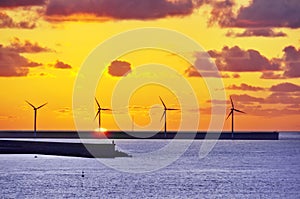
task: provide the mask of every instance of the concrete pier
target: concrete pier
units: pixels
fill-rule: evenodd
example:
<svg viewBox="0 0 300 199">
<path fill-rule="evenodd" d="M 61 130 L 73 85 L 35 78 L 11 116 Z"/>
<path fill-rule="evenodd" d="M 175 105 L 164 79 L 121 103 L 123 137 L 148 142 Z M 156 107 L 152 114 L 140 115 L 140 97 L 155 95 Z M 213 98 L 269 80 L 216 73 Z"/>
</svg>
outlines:
<svg viewBox="0 0 300 199">
<path fill-rule="evenodd" d="M 8 140 L 0 140 L 0 154 L 38 154 L 47 155 L 70 156 L 76 157 L 97 158 L 106 158 L 125 157 L 129 157 L 129 155 L 123 152 L 117 151 L 115 148 L 115 144 L 88 144 L 76 143 L 56 142 L 34 141 L 30 141 Z M 93 153 L 92 155 L 87 149 L 92 149 Z"/>
</svg>

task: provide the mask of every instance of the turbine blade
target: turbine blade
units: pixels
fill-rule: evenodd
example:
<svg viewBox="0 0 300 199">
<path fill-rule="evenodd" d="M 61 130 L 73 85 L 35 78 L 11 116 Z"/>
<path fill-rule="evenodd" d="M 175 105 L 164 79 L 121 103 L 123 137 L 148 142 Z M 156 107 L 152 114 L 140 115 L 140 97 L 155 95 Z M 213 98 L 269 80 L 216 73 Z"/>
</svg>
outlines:
<svg viewBox="0 0 300 199">
<path fill-rule="evenodd" d="M 100 110 L 112 111 L 112 109 L 107 108 L 103 108 Z"/>
<path fill-rule="evenodd" d="M 233 110 L 235 111 L 246 114 L 245 112 L 235 109 Z"/>
<path fill-rule="evenodd" d="M 97 99 L 96 98 L 95 96 L 95 100 L 99 108 L 100 108 L 100 105 Z"/>
<path fill-rule="evenodd" d="M 234 104 L 231 96 L 230 95 L 230 99 L 232 107 L 234 107 Z"/>
<path fill-rule="evenodd" d="M 167 110 L 179 110 L 181 109 L 173 108 L 167 108 Z"/>
<path fill-rule="evenodd" d="M 163 105 L 166 110 L 167 108 L 165 104 L 159 95 L 159 98 Z"/>
<path fill-rule="evenodd" d="M 233 111 L 231 110 L 226 119 L 227 120 L 229 118 Z"/>
<path fill-rule="evenodd" d="M 46 105 L 48 103 L 46 103 L 42 105 L 38 107 L 36 108 L 39 109 Z"/>
<path fill-rule="evenodd" d="M 162 115 L 160 120 L 161 122 L 166 113 L 166 110 L 165 110 Z"/>
<path fill-rule="evenodd" d="M 26 100 L 25 100 L 29 105 L 35 109 L 36 107 Z"/>
<path fill-rule="evenodd" d="M 94 121 L 100 113 L 100 110 L 98 110 L 96 115 L 95 116 Z"/>
</svg>

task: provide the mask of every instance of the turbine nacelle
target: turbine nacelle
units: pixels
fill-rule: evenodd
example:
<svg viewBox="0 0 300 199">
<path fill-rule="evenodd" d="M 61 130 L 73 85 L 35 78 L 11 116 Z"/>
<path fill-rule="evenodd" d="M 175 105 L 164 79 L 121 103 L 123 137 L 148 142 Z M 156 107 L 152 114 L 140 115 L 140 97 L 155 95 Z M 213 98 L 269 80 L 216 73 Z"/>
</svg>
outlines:
<svg viewBox="0 0 300 199">
<path fill-rule="evenodd" d="M 49 103 L 45 103 L 37 107 L 36 107 L 32 104 L 26 100 L 25 101 L 35 110 L 37 110 L 41 108 L 47 104 Z"/>
</svg>

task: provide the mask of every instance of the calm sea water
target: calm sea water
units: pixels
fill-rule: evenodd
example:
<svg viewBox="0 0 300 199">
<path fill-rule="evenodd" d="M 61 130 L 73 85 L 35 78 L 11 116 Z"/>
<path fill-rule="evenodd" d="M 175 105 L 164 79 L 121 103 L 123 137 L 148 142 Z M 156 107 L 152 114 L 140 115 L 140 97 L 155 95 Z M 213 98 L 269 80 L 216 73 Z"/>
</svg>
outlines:
<svg viewBox="0 0 300 199">
<path fill-rule="evenodd" d="M 196 140 L 186 152 L 176 161 L 170 165 L 157 171 L 138 174 L 129 173 L 118 171 L 106 166 L 95 159 L 49 156 L 37 155 L 37 159 L 32 155 L 0 155 L 0 198 L 7 198 L 300 198 L 300 134 L 286 134 L 280 136 L 281 140 L 275 141 L 244 141 L 220 140 L 208 156 L 202 159 L 197 158 L 202 140 Z M 159 140 L 116 140 L 116 145 L 130 153 L 144 153 L 164 146 L 169 141 Z M 126 161 L 126 157 L 106 160 L 112 163 Z M 181 140 L 177 144 L 187 141 Z M 84 177 L 81 176 L 84 170 Z"/>
</svg>

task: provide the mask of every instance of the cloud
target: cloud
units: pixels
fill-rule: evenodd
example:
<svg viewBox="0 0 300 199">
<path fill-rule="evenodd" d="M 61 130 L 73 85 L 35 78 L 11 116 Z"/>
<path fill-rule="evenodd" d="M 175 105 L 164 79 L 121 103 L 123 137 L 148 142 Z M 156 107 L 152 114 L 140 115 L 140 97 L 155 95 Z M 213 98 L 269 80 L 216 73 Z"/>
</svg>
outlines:
<svg viewBox="0 0 300 199">
<path fill-rule="evenodd" d="M 300 77 L 300 49 L 297 50 L 294 46 L 287 46 L 289 47 L 285 47 L 283 51 L 284 51 L 284 59 L 285 67 L 284 76 L 286 77 L 293 78 Z"/>
<path fill-rule="evenodd" d="M 19 38 L 15 37 L 11 42 L 11 44 L 6 48 L 8 48 L 16 52 L 21 53 L 33 53 L 48 52 L 52 52 L 54 51 L 50 49 L 45 47 L 41 47 L 38 43 L 32 43 L 28 40 L 25 40 L 23 43 Z"/>
<path fill-rule="evenodd" d="M 245 104 L 253 104 L 257 103 L 262 104 L 290 104 L 290 105 L 294 104 L 298 105 L 300 101 L 300 95 L 295 95 L 291 92 L 274 92 L 265 98 L 258 97 L 247 95 L 249 94 L 233 95 L 232 94 L 232 99 L 238 103 Z"/>
<path fill-rule="evenodd" d="M 274 104 L 299 104 L 300 100 L 300 96 L 294 95 L 293 93 L 283 92 L 274 92 L 266 98 L 265 103 Z"/>
<path fill-rule="evenodd" d="M 292 83 L 286 82 L 285 83 L 281 83 L 276 85 L 274 85 L 269 89 L 270 91 L 279 92 L 300 92 L 300 86 Z"/>
<path fill-rule="evenodd" d="M 253 86 L 243 83 L 239 85 L 236 85 L 234 84 L 227 87 L 226 88 L 226 89 L 233 90 L 238 90 L 253 91 L 262 91 L 266 89 L 262 87 L 259 87 Z"/>
<path fill-rule="evenodd" d="M 235 73 L 231 75 L 233 76 L 231 77 L 236 78 L 240 78 L 240 75 L 237 73 Z"/>
<path fill-rule="evenodd" d="M 96 20 L 102 19 L 116 19 L 120 20 L 125 19 L 135 19 L 140 20 L 157 19 L 166 17 L 171 16 L 184 16 L 189 15 L 193 12 L 194 8 L 199 7 L 202 3 L 202 1 L 196 0 L 197 1 L 189 0 L 181 1 L 159 0 L 109 0 L 101 1 L 93 0 L 89 1 L 83 0 L 50 0 L 46 8 L 45 14 L 48 20 L 54 20 L 58 21 L 62 20 L 76 20 L 76 15 L 78 16 L 77 19 L 81 19 L 80 16 L 84 18 L 84 16 L 90 19 L 93 18 Z"/>
<path fill-rule="evenodd" d="M 201 77 L 201 76 L 197 69 L 196 69 L 192 66 L 191 66 L 187 68 L 184 73 L 189 77 Z"/>
<path fill-rule="evenodd" d="M 271 0 L 273 1 L 265 0 L 255 0 L 247 7 L 241 7 L 236 18 L 236 26 L 241 27 L 281 27 L 300 28 L 300 5 L 298 0 L 289 0 L 285 1 L 281 0 Z"/>
<path fill-rule="evenodd" d="M 207 53 L 209 53 L 211 57 L 215 58 L 215 62 L 220 71 L 241 72 L 253 72 L 273 70 L 278 70 L 280 69 L 280 65 L 278 64 L 276 60 L 268 60 L 265 56 L 261 55 L 258 51 L 251 49 L 247 50 L 243 50 L 241 49 L 237 46 L 232 47 L 232 48 L 225 46 L 222 50 L 221 52 L 214 51 L 210 51 Z"/>
<path fill-rule="evenodd" d="M 70 107 L 61 107 L 63 108 L 59 108 L 59 109 L 55 111 L 62 114 L 68 114 L 72 111 Z"/>
<path fill-rule="evenodd" d="M 209 1 L 206 3 L 212 6 L 211 14 L 210 18 L 208 22 L 208 25 L 211 26 L 216 23 L 217 23 L 222 27 L 233 27 L 235 20 L 235 14 L 233 10 L 233 8 L 235 5 L 235 4 L 234 0 L 218 1 L 217 1 L 211 0 L 213 1 Z"/>
<path fill-rule="evenodd" d="M 281 73 L 275 73 L 272 71 L 264 71 L 260 78 L 265 79 L 280 79 L 295 78 L 299 78 L 300 76 L 300 49 L 297 50 L 294 46 L 288 46 L 283 49 L 284 54 L 282 58 L 278 59 L 273 59 L 274 61 L 281 65 Z"/>
<path fill-rule="evenodd" d="M 214 50 L 208 51 L 208 54 L 214 59 L 215 63 L 220 71 L 235 72 L 260 72 L 262 73 L 260 77 L 262 79 L 276 79 L 299 78 L 300 76 L 300 49 L 297 49 L 293 46 L 288 46 L 283 49 L 284 55 L 279 58 L 268 58 L 263 55 L 258 51 L 253 49 L 249 49 L 245 50 L 237 46 L 230 47 L 226 46 L 220 51 Z M 196 56 L 195 64 L 203 68 L 204 72 L 208 71 L 209 72 L 213 71 L 212 63 L 207 61 L 205 62 L 203 57 Z M 197 76 L 197 71 L 189 69 L 185 72 L 190 76 Z M 235 73 L 231 76 L 238 79 L 239 73 Z M 217 74 L 210 74 L 210 76 L 217 76 Z M 208 58 L 205 59 L 209 60 Z"/>
<path fill-rule="evenodd" d="M 237 12 L 233 11 L 236 9 L 236 5 L 233 0 L 228 0 L 224 1 L 207 1 L 212 7 L 211 16 L 209 21 L 209 25 L 217 23 L 222 27 L 255 28 L 278 27 L 299 28 L 300 26 L 300 5 L 298 0 L 272 0 L 274 1 L 266 0 L 253 0 L 249 5 L 238 8 Z"/>
<path fill-rule="evenodd" d="M 131 64 L 125 61 L 122 61 L 116 60 L 114 61 L 110 64 L 108 68 L 108 72 L 111 76 L 115 76 L 119 77 L 122 76 L 126 76 L 126 74 L 131 72 Z"/>
<path fill-rule="evenodd" d="M 11 7 L 28 6 L 33 6 L 46 4 L 44 3 L 47 1 L 43 0 L 1 0 L 0 3 L 0 7 Z"/>
<path fill-rule="evenodd" d="M 27 29 L 32 29 L 36 27 L 36 26 L 35 22 L 30 21 L 21 21 L 17 22 L 13 20 L 10 16 L 3 12 L 0 12 L 0 28 L 10 28 Z"/>
<path fill-rule="evenodd" d="M 22 76 L 26 76 L 29 72 L 29 67 L 34 67 L 41 66 L 41 64 L 39 63 L 34 62 L 30 61 L 21 55 L 17 52 L 10 49 L 2 46 L 1 44 L 0 46 L 0 76 L 5 77 Z"/>
<path fill-rule="evenodd" d="M 228 31 L 226 34 L 226 36 L 231 37 L 254 37 L 252 36 L 261 37 L 283 37 L 287 36 L 287 34 L 283 32 L 276 32 L 273 30 L 269 28 L 252 28 L 244 30 L 244 32 L 240 33 L 236 33 L 232 31 Z"/>
<path fill-rule="evenodd" d="M 196 58 L 196 59 L 193 66 L 188 67 L 185 71 L 185 75 L 186 75 L 189 77 L 218 77 L 229 78 L 229 75 L 227 74 L 222 74 L 219 72 L 212 59 L 211 59 L 209 54 L 205 52 L 197 52 L 193 54 Z"/>
<path fill-rule="evenodd" d="M 61 69 L 71 69 L 72 68 L 71 65 L 65 63 L 61 61 L 57 60 L 55 64 L 54 63 L 54 68 Z"/>
<path fill-rule="evenodd" d="M 231 95 L 231 96 L 233 100 L 234 101 L 239 103 L 248 104 L 258 103 L 262 103 L 264 102 L 264 98 L 251 96 L 247 94 L 243 94 L 239 95 L 233 94 L 235 95 Z"/>
<path fill-rule="evenodd" d="M 262 79 L 283 79 L 285 78 L 281 75 L 283 74 L 279 74 L 272 72 L 274 71 L 263 71 L 261 76 L 259 77 Z"/>
<path fill-rule="evenodd" d="M 211 78 L 209 77 L 214 78 L 230 78 L 230 75 L 226 73 L 223 73 L 225 74 L 218 72 L 220 71 L 206 71 L 208 70 L 199 71 L 193 66 L 188 67 L 184 72 L 184 76 L 185 75 L 188 77 L 202 77 Z"/>
<path fill-rule="evenodd" d="M 246 112 L 249 115 L 253 115 L 266 117 L 275 117 L 287 115 L 299 115 L 300 113 L 300 109 L 295 109 L 289 105 L 282 108 L 267 108 L 259 106 L 248 106 L 242 107 L 242 110 Z"/>
</svg>

